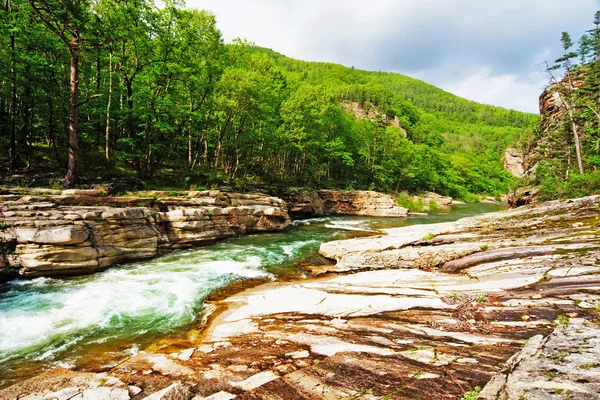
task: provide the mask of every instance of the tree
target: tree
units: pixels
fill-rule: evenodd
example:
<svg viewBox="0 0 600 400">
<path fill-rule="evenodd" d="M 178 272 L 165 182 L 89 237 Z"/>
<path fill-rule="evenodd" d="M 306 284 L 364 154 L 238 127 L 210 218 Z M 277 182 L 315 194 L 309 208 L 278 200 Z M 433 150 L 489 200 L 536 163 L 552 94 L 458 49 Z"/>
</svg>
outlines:
<svg viewBox="0 0 600 400">
<path fill-rule="evenodd" d="M 28 0 L 41 20 L 47 27 L 52 32 L 64 43 L 70 55 L 69 96 L 69 142 L 68 165 L 67 173 L 62 186 L 66 188 L 74 187 L 80 181 L 79 168 L 79 140 L 78 123 L 79 93 L 79 63 L 83 41 L 81 36 L 85 31 L 90 18 L 89 13 L 89 1 L 73 0 L 58 1 L 54 0 Z"/>
<path fill-rule="evenodd" d="M 573 92 L 575 88 L 573 84 L 573 66 L 571 60 L 577 57 L 577 53 L 571 51 L 573 44 L 572 40 L 567 32 L 563 32 L 561 36 L 561 42 L 563 50 L 563 55 L 554 62 L 556 63 L 552 68 L 546 63 L 546 69 L 550 76 L 552 81 L 557 87 L 557 91 L 566 109 L 571 126 L 574 139 L 578 169 L 580 174 L 584 174 L 584 169 L 583 165 L 579 132 L 579 127 L 574 116 L 573 105 L 574 103 Z M 551 71 L 562 68 L 565 72 L 565 84 L 560 84 Z"/>
</svg>

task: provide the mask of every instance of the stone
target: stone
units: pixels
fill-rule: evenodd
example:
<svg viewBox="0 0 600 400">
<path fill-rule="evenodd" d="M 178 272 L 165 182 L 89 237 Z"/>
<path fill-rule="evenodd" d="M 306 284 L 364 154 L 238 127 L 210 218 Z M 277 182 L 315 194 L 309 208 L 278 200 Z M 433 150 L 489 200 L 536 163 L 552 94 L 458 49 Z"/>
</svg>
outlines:
<svg viewBox="0 0 600 400">
<path fill-rule="evenodd" d="M 265 371 L 254 375 L 240 382 L 235 383 L 235 386 L 241 389 L 246 391 L 254 389 L 267 383 L 279 378 L 278 375 L 270 371 Z"/>
<path fill-rule="evenodd" d="M 189 386 L 181 383 L 176 382 L 167 387 L 144 398 L 146 400 L 188 400 L 194 395 Z"/>
<path fill-rule="evenodd" d="M 600 355 L 600 339 L 598 335 L 598 326 L 591 322 L 581 319 L 571 319 L 569 324 L 558 326 L 550 336 L 545 338 L 539 335 L 529 339 L 523 350 L 511 358 L 500 372 L 487 384 L 479 395 L 479 399 L 488 400 L 505 398 L 516 399 L 526 393 L 527 399 L 538 400 L 553 398 L 559 399 L 564 397 L 563 392 L 569 398 L 577 399 L 594 398 L 600 391 L 599 365 Z"/>
<path fill-rule="evenodd" d="M 178 354 L 177 357 L 179 360 L 186 361 L 190 360 L 195 351 L 195 348 L 189 348 L 191 349 L 187 349 Z"/>
<path fill-rule="evenodd" d="M 523 178 L 525 175 L 524 158 L 523 154 L 516 149 L 511 147 L 506 150 L 503 161 L 505 169 L 512 174 L 515 178 Z"/>
<path fill-rule="evenodd" d="M 133 397 L 142 392 L 142 389 L 134 385 L 129 385 L 128 387 L 129 395 Z"/>
<path fill-rule="evenodd" d="M 237 396 L 228 392 L 222 391 L 211 395 L 207 397 L 203 397 L 197 396 L 192 400 L 231 400 L 237 397 Z"/>
</svg>

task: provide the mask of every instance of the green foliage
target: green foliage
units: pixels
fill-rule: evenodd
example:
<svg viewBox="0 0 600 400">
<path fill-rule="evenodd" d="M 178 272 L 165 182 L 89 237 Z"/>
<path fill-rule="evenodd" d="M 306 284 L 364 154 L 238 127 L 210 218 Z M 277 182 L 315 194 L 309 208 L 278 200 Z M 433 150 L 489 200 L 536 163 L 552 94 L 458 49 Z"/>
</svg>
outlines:
<svg viewBox="0 0 600 400">
<path fill-rule="evenodd" d="M 424 204 L 422 198 L 416 198 L 412 196 L 407 192 L 401 192 L 396 198 L 396 202 L 402 207 L 407 209 L 413 212 L 420 212 L 424 211 Z"/>
<path fill-rule="evenodd" d="M 421 240 L 424 242 L 428 241 L 434 238 L 436 236 L 432 233 L 428 233 L 430 234 L 425 235 Z"/>
<path fill-rule="evenodd" d="M 467 392 L 461 397 L 461 400 L 477 400 L 478 396 L 482 389 L 482 388 L 478 386 L 476 387 L 475 387 L 473 391 Z"/>
<path fill-rule="evenodd" d="M 77 24 L 82 26 L 88 45 L 80 53 L 80 146 L 82 175 L 89 177 L 138 176 L 148 187 L 181 189 L 229 184 L 245 190 L 262 185 L 368 189 L 398 193 L 432 191 L 466 201 L 476 201 L 475 193 L 496 196 L 507 192 L 513 181 L 500 162 L 504 149 L 517 138 L 524 137 L 538 119 L 535 115 L 470 102 L 423 82 L 400 74 L 361 71 L 335 64 L 300 62 L 240 40 L 225 45 L 214 15 L 209 12 L 185 8 L 178 2 L 167 2 L 162 7 L 150 0 L 131 2 L 100 1 L 79 3 Z M 60 39 L 45 27 L 26 0 L 10 0 L 11 7 L 0 9 L 0 48 L 9 50 L 0 67 L 0 91 L 3 99 L 17 99 L 12 113 L 11 100 L 0 104 L 0 122 L 13 120 L 20 131 L 15 144 L 21 166 L 63 170 L 68 150 L 67 124 L 69 57 Z M 1 129 L 0 146 L 9 150 L 11 138 Z M 10 34 L 15 34 L 15 51 L 10 51 Z M 0 162 L 8 161 L 8 151 L 0 153 Z M 422 211 L 424 205 L 417 203 L 407 208 Z M 11 65 L 16 70 L 16 82 L 12 82 Z"/>
<path fill-rule="evenodd" d="M 429 211 L 434 211 L 438 209 L 438 207 L 437 202 L 436 202 L 432 200 L 431 199 L 428 205 Z"/>
<path fill-rule="evenodd" d="M 548 200 L 560 198 L 564 199 L 581 197 L 600 193 L 600 171 L 594 171 L 594 172 L 582 175 L 571 175 L 568 179 L 564 180 L 552 175 L 546 175 L 540 182 L 540 196 L 542 200 Z"/>
</svg>

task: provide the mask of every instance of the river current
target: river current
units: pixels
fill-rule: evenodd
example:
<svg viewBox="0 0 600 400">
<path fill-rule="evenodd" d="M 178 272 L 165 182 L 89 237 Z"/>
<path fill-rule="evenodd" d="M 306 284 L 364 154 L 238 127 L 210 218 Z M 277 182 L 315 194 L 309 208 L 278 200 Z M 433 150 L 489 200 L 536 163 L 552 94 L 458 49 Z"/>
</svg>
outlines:
<svg viewBox="0 0 600 400">
<path fill-rule="evenodd" d="M 96 370 L 109 367 L 117 361 L 144 348 L 154 340 L 176 334 L 198 324 L 205 308 L 205 300 L 216 291 L 244 281 L 260 279 L 267 280 L 302 278 L 305 273 L 301 266 L 324 262 L 316 255 L 321 242 L 372 234 L 384 228 L 452 221 L 463 217 L 501 210 L 505 204 L 486 204 L 455 205 L 448 209 L 439 209 L 426 216 L 416 216 L 403 219 L 379 219 L 360 217 L 330 217 L 296 221 L 294 226 L 281 233 L 253 235 L 233 239 L 204 247 L 172 253 L 152 260 L 113 267 L 105 272 L 87 276 L 64 279 L 40 278 L 29 280 L 16 280 L 0 285 L 0 388 L 54 366 L 87 368 Z"/>
</svg>

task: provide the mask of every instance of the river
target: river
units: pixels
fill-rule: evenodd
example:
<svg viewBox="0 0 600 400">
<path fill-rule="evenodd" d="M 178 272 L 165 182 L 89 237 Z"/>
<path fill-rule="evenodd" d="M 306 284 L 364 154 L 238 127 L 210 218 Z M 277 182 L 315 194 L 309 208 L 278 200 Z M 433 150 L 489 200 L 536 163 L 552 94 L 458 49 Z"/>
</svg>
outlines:
<svg viewBox="0 0 600 400">
<path fill-rule="evenodd" d="M 321 218 L 299 221 L 285 232 L 246 236 L 191 250 L 179 251 L 148 261 L 118 266 L 94 275 L 64 279 L 40 278 L 29 280 L 16 280 L 0 285 L 0 388 L 57 365 L 69 368 L 78 368 L 96 371 L 109 368 L 120 360 L 143 349 L 155 340 L 177 334 L 198 325 L 202 317 L 206 299 L 217 291 L 241 282 L 261 280 L 297 279 L 307 275 L 301 266 L 325 262 L 316 255 L 321 242 L 372 234 L 383 228 L 452 221 L 468 216 L 505 209 L 505 204 L 481 204 L 455 205 L 448 209 L 439 209 L 426 216 L 416 216 L 403 219 L 376 219 L 360 217 L 341 217 Z"/>
</svg>

